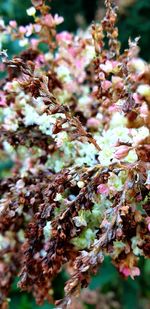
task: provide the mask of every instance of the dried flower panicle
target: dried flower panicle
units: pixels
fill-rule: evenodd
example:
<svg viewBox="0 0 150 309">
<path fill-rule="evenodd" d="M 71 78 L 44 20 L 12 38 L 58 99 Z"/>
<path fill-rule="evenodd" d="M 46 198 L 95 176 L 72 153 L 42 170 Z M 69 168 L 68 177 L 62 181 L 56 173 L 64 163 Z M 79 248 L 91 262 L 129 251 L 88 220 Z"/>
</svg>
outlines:
<svg viewBox="0 0 150 309">
<path fill-rule="evenodd" d="M 7 76 L 1 81 L 0 118 L 0 155 L 12 159 L 13 165 L 11 175 L 0 180 L 1 199 L 0 204 L 0 306 L 5 309 L 12 281 L 15 275 L 20 275 L 19 288 L 32 292 L 38 304 L 42 304 L 44 300 L 53 301 L 52 280 L 60 271 L 64 264 L 71 268 L 70 279 L 66 282 L 64 299 L 56 302 L 59 307 L 71 308 L 71 300 L 80 295 L 80 290 L 88 285 L 92 274 L 96 273 L 106 254 L 110 256 L 114 264 L 123 277 L 133 277 L 141 275 L 138 266 L 139 256 L 150 257 L 150 210 L 149 206 L 150 172 L 150 66 L 138 57 L 137 39 L 133 42 L 129 41 L 129 48 L 121 53 L 118 38 L 118 30 L 115 24 L 117 16 L 116 9 L 111 5 L 111 1 L 106 0 L 106 15 L 100 24 L 95 24 L 85 32 L 79 31 L 74 35 L 67 32 L 57 33 L 56 28 L 64 19 L 58 15 L 52 16 L 44 1 L 33 0 L 32 7 L 27 10 L 28 15 L 33 16 L 34 22 L 26 26 L 18 26 L 15 21 L 10 21 L 8 26 L 1 22 L 2 38 L 17 40 L 24 50 L 10 61 L 5 50 L 1 52 L 3 70 L 7 70 Z M 43 53 L 40 43 L 47 45 L 47 51 Z"/>
</svg>

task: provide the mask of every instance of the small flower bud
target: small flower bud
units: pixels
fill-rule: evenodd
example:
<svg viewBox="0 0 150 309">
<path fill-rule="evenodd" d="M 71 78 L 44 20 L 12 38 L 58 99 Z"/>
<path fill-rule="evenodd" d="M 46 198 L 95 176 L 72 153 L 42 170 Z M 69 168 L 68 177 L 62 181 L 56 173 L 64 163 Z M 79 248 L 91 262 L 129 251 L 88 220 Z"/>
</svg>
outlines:
<svg viewBox="0 0 150 309">
<path fill-rule="evenodd" d="M 12 28 L 16 28 L 17 26 L 17 24 L 15 20 L 11 20 L 10 22 L 9 20 L 9 24 Z"/>
<path fill-rule="evenodd" d="M 104 81 L 102 81 L 101 84 L 103 90 L 105 91 L 109 90 L 112 85 L 112 83 L 110 81 L 106 80 Z"/>
<path fill-rule="evenodd" d="M 114 155 L 116 159 L 120 160 L 126 157 L 131 149 L 132 148 L 125 145 L 120 145 L 122 146 L 117 147 L 117 149 Z"/>
<path fill-rule="evenodd" d="M 79 188 L 83 188 L 84 186 L 84 182 L 83 181 L 79 181 L 78 180 L 77 185 Z"/>
<path fill-rule="evenodd" d="M 104 72 L 109 73 L 112 71 L 113 67 L 111 61 L 107 60 L 105 64 L 100 64 L 100 67 Z"/>
<path fill-rule="evenodd" d="M 100 124 L 100 120 L 93 117 L 92 117 L 88 119 L 87 123 L 87 127 L 90 128 L 98 128 Z"/>
<path fill-rule="evenodd" d="M 36 12 L 36 10 L 33 6 L 28 9 L 27 10 L 27 15 L 30 16 L 34 16 Z"/>
</svg>

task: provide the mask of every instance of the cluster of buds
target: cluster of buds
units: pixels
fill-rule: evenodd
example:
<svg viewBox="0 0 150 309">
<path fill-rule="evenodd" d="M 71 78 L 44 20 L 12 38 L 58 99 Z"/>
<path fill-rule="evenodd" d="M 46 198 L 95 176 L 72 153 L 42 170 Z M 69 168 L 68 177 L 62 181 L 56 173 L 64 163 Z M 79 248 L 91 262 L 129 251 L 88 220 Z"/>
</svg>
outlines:
<svg viewBox="0 0 150 309">
<path fill-rule="evenodd" d="M 53 303 L 53 280 L 64 265 L 70 270 L 70 279 L 66 282 L 64 299 L 56 301 L 58 308 L 71 308 L 71 300 L 80 295 L 80 290 L 89 284 L 91 276 L 97 272 L 106 255 L 109 255 L 113 263 L 123 277 L 132 277 L 139 276 L 138 260 L 140 256 L 150 258 L 150 209 L 149 205 L 150 171 L 150 74 L 149 65 L 138 57 L 137 39 L 133 42 L 129 42 L 129 48 L 121 53 L 118 38 L 118 30 L 115 25 L 117 16 L 116 9 L 112 7 L 110 0 L 106 0 L 106 15 L 100 24 L 93 25 L 84 32 L 79 30 L 75 36 L 66 31 L 57 34 L 56 28 L 64 19 L 58 15 L 52 16 L 44 0 L 32 0 L 33 7 L 27 10 L 28 15 L 33 16 L 34 23 L 24 27 L 20 26 L 14 21 L 10 21 L 7 27 L 3 22 L 0 28 L 3 38 L 17 40 L 26 48 L 10 61 L 5 50 L 1 52 L 3 70 L 7 73 L 1 82 L 0 117 L 0 155 L 12 161 L 13 165 L 11 173 L 0 180 L 0 308 L 7 308 L 7 300 L 13 277 L 20 276 L 19 287 L 23 290 L 33 293 L 37 303 L 41 304 L 46 300 Z M 46 47 L 44 53 L 40 43 Z"/>
</svg>

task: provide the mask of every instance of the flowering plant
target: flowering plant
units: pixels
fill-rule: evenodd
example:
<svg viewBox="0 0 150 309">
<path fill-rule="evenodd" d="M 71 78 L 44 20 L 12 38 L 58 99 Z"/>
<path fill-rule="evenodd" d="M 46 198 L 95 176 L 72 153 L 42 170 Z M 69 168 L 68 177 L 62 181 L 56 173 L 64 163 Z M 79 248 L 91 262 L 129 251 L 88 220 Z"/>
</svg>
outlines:
<svg viewBox="0 0 150 309">
<path fill-rule="evenodd" d="M 10 21 L 6 27 L 2 20 L 0 26 L 2 41 L 10 38 L 19 42 L 25 49 L 10 61 L 5 50 L 1 50 L 2 68 L 8 75 L 1 81 L 0 120 L 0 130 L 1 156 L 10 157 L 14 164 L 10 175 L 1 180 L 0 187 L 1 194 L 0 207 L 0 298 L 0 304 L 3 309 L 7 307 L 7 299 L 13 276 L 20 275 L 19 287 L 23 290 L 31 291 L 39 305 L 45 300 L 52 301 L 52 280 L 65 264 L 70 274 L 70 279 L 66 282 L 64 299 L 56 302 L 59 307 L 69 308 L 72 297 L 79 295 L 81 288 L 88 285 L 91 275 L 97 272 L 106 255 L 110 256 L 114 265 L 123 276 L 133 278 L 139 275 L 138 256 L 150 257 L 150 215 L 149 200 L 150 178 L 150 138 L 149 134 L 150 122 L 150 72 L 148 64 L 138 57 L 137 39 L 133 42 L 129 41 L 129 48 L 121 54 L 116 23 L 116 9 L 111 5 L 111 1 L 106 0 L 106 15 L 100 24 L 93 24 L 86 32 L 78 31 L 76 35 L 66 32 L 56 33 L 56 26 L 63 22 L 63 18 L 56 15 L 52 16 L 44 0 L 32 0 L 33 6 L 27 10 L 28 15 L 33 16 L 34 23 L 19 27 L 15 21 Z"/>
</svg>

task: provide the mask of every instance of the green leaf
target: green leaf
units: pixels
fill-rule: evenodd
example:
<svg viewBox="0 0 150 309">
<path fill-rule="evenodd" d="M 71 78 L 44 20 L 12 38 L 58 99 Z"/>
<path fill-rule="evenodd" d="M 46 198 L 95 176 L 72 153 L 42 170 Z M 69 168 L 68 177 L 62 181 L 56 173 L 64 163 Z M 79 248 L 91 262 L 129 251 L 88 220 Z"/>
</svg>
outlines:
<svg viewBox="0 0 150 309">
<path fill-rule="evenodd" d="M 104 285 L 109 284 L 114 280 L 116 281 L 116 280 L 118 276 L 116 269 L 113 266 L 108 258 L 105 258 L 105 260 L 97 275 L 94 277 L 93 278 L 89 286 L 91 290 L 92 289 L 93 290 L 97 288 L 102 288 Z"/>
</svg>

